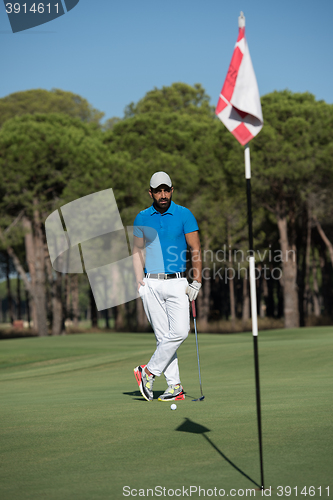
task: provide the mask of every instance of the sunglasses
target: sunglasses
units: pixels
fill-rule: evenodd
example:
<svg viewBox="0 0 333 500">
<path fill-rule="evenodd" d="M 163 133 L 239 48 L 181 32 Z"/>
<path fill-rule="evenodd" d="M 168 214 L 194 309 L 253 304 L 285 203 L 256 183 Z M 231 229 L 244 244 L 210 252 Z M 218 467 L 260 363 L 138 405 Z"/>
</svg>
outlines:
<svg viewBox="0 0 333 500">
<path fill-rule="evenodd" d="M 159 188 L 155 189 L 151 188 L 152 193 L 156 194 L 161 192 L 163 191 L 169 193 L 170 193 L 172 188 L 167 187 L 169 188 L 157 189 Z"/>
</svg>

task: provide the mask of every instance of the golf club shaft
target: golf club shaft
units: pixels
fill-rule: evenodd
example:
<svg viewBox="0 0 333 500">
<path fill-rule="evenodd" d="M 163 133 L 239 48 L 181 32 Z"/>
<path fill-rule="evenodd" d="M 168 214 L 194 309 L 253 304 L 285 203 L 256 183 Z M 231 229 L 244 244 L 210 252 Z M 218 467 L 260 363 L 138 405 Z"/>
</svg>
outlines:
<svg viewBox="0 0 333 500">
<path fill-rule="evenodd" d="M 195 332 L 196 342 L 197 355 L 198 365 L 199 379 L 201 395 L 202 397 L 203 395 L 202 387 L 201 378 L 200 364 L 199 357 L 198 338 L 197 333 L 196 318 L 196 314 L 195 301 L 192 301 L 192 312 L 194 323 Z"/>
</svg>

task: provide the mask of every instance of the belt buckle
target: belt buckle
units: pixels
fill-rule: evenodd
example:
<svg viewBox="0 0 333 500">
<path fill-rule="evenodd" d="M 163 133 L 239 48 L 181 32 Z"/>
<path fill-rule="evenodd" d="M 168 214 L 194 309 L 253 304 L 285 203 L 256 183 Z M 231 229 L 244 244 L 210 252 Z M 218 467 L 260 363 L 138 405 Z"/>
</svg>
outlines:
<svg viewBox="0 0 333 500">
<path fill-rule="evenodd" d="M 158 273 L 158 279 L 167 279 L 167 275 L 164 273 Z"/>
</svg>

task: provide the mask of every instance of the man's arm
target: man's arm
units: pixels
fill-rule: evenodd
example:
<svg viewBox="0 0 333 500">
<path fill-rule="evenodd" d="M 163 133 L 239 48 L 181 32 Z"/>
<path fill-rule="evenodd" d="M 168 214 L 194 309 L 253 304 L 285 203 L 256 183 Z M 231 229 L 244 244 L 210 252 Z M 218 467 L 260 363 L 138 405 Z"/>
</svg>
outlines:
<svg viewBox="0 0 333 500">
<path fill-rule="evenodd" d="M 199 236 L 199 231 L 193 231 L 193 232 L 185 234 L 186 241 L 189 247 L 190 247 L 191 257 L 192 273 L 193 281 L 202 282 L 202 263 L 201 248 Z"/>
<path fill-rule="evenodd" d="M 139 291 L 140 286 L 145 284 L 143 280 L 143 272 L 145 259 L 144 256 L 144 238 L 141 238 L 134 236 L 133 251 L 133 262 L 134 272 L 136 277 L 136 281 L 138 286 Z"/>
</svg>

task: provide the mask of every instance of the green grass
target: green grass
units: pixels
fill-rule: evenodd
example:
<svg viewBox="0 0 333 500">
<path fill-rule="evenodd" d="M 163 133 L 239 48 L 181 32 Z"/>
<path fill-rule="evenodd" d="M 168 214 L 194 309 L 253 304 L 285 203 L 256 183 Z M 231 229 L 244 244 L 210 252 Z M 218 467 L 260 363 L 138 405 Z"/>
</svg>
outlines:
<svg viewBox="0 0 333 500">
<path fill-rule="evenodd" d="M 187 399 L 178 403 L 178 410 L 170 411 L 170 403 L 146 402 L 140 397 L 133 374 L 133 367 L 148 360 L 154 349 L 154 336 L 150 334 L 85 334 L 72 336 L 5 340 L 0 342 L 0 460 L 1 464 L 0 495 L 1 500 L 41 499 L 62 500 L 122 499 L 125 484 L 138 490 L 159 486 L 171 489 L 196 487 L 224 489 L 228 495 L 230 489 L 250 489 L 260 482 L 254 381 L 252 334 L 222 335 L 199 335 L 203 389 L 206 399 L 202 402 L 191 402 L 192 398 L 200 396 L 194 334 L 179 349 L 182 382 L 187 392 Z M 298 498 L 305 498 L 299 491 L 304 486 L 322 487 L 322 498 L 328 498 L 326 487 L 330 485 L 330 498 L 333 494 L 333 459 L 332 420 L 333 370 L 332 365 L 333 327 L 260 332 L 259 341 L 265 484 L 273 488 L 271 497 L 278 498 L 278 485 L 298 487 Z M 154 386 L 156 396 L 165 389 L 164 377 L 159 377 Z"/>
</svg>

